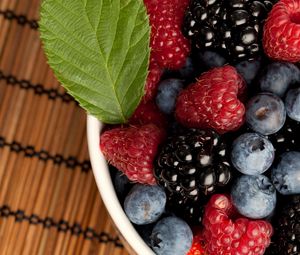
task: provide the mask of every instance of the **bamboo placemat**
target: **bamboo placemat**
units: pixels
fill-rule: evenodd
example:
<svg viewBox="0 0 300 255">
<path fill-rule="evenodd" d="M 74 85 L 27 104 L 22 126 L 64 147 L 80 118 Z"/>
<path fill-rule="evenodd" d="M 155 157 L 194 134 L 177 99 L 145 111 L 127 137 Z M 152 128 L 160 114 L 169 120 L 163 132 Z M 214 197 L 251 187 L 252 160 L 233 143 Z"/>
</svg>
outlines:
<svg viewBox="0 0 300 255">
<path fill-rule="evenodd" d="M 91 170 L 88 155 L 86 137 L 86 115 L 58 83 L 46 62 L 39 37 L 38 24 L 40 0 L 0 0 L 0 254 L 16 255 L 21 254 L 31 255 L 38 254 L 81 254 L 124 255 L 128 254 L 121 244 L 114 229 L 98 193 Z"/>
</svg>

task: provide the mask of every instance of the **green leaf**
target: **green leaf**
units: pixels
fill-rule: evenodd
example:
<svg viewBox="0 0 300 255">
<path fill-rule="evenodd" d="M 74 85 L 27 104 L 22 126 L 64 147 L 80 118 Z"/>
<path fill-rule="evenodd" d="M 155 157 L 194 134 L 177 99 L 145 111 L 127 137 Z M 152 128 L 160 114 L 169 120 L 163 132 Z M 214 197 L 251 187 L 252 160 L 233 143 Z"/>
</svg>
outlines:
<svg viewBox="0 0 300 255">
<path fill-rule="evenodd" d="M 143 96 L 148 67 L 150 49 L 149 45 L 150 35 L 150 26 L 143 0 L 44 0 L 41 9 L 40 31 L 48 61 L 58 79 L 67 90 L 80 104 L 88 113 L 93 115 L 103 122 L 113 124 L 126 122 L 132 114 Z"/>
</svg>

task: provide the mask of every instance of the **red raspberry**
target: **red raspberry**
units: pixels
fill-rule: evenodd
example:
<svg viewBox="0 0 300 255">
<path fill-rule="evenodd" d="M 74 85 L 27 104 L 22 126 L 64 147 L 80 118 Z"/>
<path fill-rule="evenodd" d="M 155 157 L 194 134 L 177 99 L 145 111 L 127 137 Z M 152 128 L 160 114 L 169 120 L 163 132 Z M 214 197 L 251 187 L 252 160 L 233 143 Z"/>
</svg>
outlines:
<svg viewBox="0 0 300 255">
<path fill-rule="evenodd" d="M 235 68 L 231 66 L 225 66 L 223 67 L 215 68 L 201 75 L 196 83 L 189 85 L 186 89 L 182 91 L 177 99 L 176 108 L 176 117 L 179 122 L 188 127 L 195 128 L 208 128 L 213 129 L 221 134 L 230 131 L 238 129 L 244 123 L 245 107 L 238 98 L 245 89 L 245 82 L 241 76 L 237 72 Z"/>
<path fill-rule="evenodd" d="M 181 24 L 182 24 L 184 18 L 185 12 L 188 6 L 190 1 L 188 0 L 144 0 L 147 10 L 150 16 L 150 23 L 155 25 L 159 24 L 159 20 L 163 20 L 162 16 L 167 17 L 172 17 L 172 19 Z"/>
<path fill-rule="evenodd" d="M 146 102 L 142 101 L 137 108 L 132 116 L 129 121 L 129 124 L 138 125 L 143 125 L 152 123 L 159 127 L 164 128 L 168 127 L 167 126 L 167 120 L 165 115 L 161 112 L 160 111 L 156 104 L 152 101 Z"/>
<path fill-rule="evenodd" d="M 109 163 L 121 171 L 132 181 L 152 185 L 156 184 L 153 172 L 153 162 L 157 152 L 159 144 L 164 140 L 164 131 L 153 124 L 149 124 L 138 127 L 133 126 L 117 128 L 103 132 L 100 138 L 100 149 Z"/>
<path fill-rule="evenodd" d="M 165 0 L 161 1 L 153 0 L 145 0 L 145 2 L 150 19 L 151 29 L 151 45 L 153 58 L 154 58 L 161 68 L 178 69 L 184 66 L 186 59 L 190 52 L 190 44 L 188 40 L 184 37 L 181 31 L 181 26 L 183 22 L 185 7 L 187 5 L 187 1 L 183 1 L 183 2 L 179 4 L 178 0 L 176 1 Z"/>
<path fill-rule="evenodd" d="M 183 67 L 190 52 L 190 46 L 188 40 L 184 37 L 180 31 L 180 25 L 174 24 L 172 20 L 164 19 L 163 24 L 157 27 L 156 32 L 152 39 L 151 45 L 154 56 L 157 62 L 162 68 L 175 69 L 179 69 Z"/>
<path fill-rule="evenodd" d="M 160 79 L 163 71 L 162 70 L 152 59 L 150 62 L 149 71 L 146 82 L 145 89 L 145 93 L 143 97 L 143 101 L 149 101 L 155 98 L 157 91 Z"/>
<path fill-rule="evenodd" d="M 205 239 L 205 250 L 208 254 L 219 255 L 230 255 L 234 254 L 239 255 L 260 255 L 264 254 L 265 250 L 269 245 L 271 236 L 273 231 L 271 224 L 266 221 L 260 220 L 251 220 L 244 218 L 230 219 L 234 215 L 234 211 L 231 200 L 227 195 L 217 194 L 212 196 L 205 209 L 204 218 L 203 220 L 204 230 L 203 234 Z"/>
<path fill-rule="evenodd" d="M 264 49 L 266 54 L 272 59 L 292 62 L 296 62 L 300 61 L 300 0 L 282 0 L 273 6 L 273 7 L 264 25 L 263 42 Z"/>
<path fill-rule="evenodd" d="M 204 240 L 202 235 L 199 231 L 199 233 L 195 234 L 193 238 L 193 242 L 192 246 L 190 250 L 186 255 L 205 255 L 204 249 L 203 248 Z"/>
</svg>

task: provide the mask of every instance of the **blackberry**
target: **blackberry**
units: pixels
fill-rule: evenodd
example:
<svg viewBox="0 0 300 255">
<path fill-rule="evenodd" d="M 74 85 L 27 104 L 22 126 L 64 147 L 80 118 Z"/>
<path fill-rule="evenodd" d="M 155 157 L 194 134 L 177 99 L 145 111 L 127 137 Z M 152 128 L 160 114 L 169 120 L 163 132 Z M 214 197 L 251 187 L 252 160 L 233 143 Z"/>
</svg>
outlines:
<svg viewBox="0 0 300 255">
<path fill-rule="evenodd" d="M 231 167 L 228 158 L 226 144 L 216 132 L 209 130 L 188 129 L 168 138 L 166 143 L 162 148 L 155 162 L 154 173 L 158 183 L 172 193 L 179 195 L 183 198 L 195 200 L 203 194 L 207 195 L 215 191 L 216 187 L 220 186 L 224 186 L 230 181 L 231 175 Z"/>
<path fill-rule="evenodd" d="M 193 45 L 200 49 L 208 48 L 223 53 L 226 58 L 236 62 L 240 60 L 251 60 L 262 54 L 262 47 L 261 43 L 262 39 L 263 23 L 276 0 L 262 0 L 258 1 L 252 0 L 191 0 L 189 7 L 186 13 L 183 28 L 184 35 L 191 40 Z"/>
<path fill-rule="evenodd" d="M 195 199 L 186 198 L 179 194 L 170 192 L 167 192 L 167 209 L 171 212 L 175 212 L 176 215 L 184 219 L 185 221 L 194 226 L 196 225 L 200 225 L 202 221 L 202 219 L 204 212 L 204 205 L 208 203 L 208 198 L 206 197 L 200 197 L 194 200 Z"/>
<path fill-rule="evenodd" d="M 276 155 L 280 155 L 285 152 L 290 151 L 300 151 L 300 139 L 299 135 L 297 135 L 300 131 L 300 122 L 298 122 L 287 117 L 284 125 L 277 133 L 268 136 L 269 140 L 271 141 L 273 145 L 276 150 Z"/>
<path fill-rule="evenodd" d="M 280 211 L 278 215 L 274 218 L 274 233 L 270 247 L 267 249 L 266 254 L 269 255 L 278 255 L 276 254 L 285 255 L 300 255 L 300 195 L 296 195 L 291 198 L 288 203 L 280 207 Z"/>
<path fill-rule="evenodd" d="M 161 149 L 155 162 L 154 173 L 159 185 L 165 187 L 167 196 L 167 207 L 190 223 L 198 225 L 202 222 L 203 206 L 207 201 L 207 196 L 215 191 L 218 187 L 222 187 L 229 183 L 231 176 L 231 167 L 225 142 L 217 133 L 211 130 L 185 129 L 178 129 L 175 133 L 168 138 L 165 144 Z"/>
<path fill-rule="evenodd" d="M 155 163 L 155 176 L 159 184 L 171 192 L 180 194 L 184 197 L 194 199 L 198 197 L 201 193 L 206 195 L 214 192 L 217 186 L 224 186 L 230 181 L 231 175 L 231 167 L 228 158 L 226 144 L 217 133 L 211 130 L 207 130 L 189 129 L 183 134 L 169 137 L 166 143 L 163 147 Z"/>
</svg>

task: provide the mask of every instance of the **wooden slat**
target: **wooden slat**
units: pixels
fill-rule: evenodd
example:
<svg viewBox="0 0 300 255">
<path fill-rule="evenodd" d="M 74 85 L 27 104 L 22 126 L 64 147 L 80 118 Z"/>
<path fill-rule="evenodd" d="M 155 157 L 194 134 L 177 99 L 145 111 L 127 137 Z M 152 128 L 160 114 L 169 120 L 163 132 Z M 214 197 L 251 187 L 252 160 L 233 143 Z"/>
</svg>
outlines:
<svg viewBox="0 0 300 255">
<path fill-rule="evenodd" d="M 43 90 L 56 89 L 61 93 L 65 92 L 56 79 L 48 65 L 40 42 L 38 30 L 31 28 L 28 23 L 22 25 L 18 23 L 18 15 L 25 15 L 27 21 L 38 20 L 39 14 L 40 0 L 0 0 L 0 52 L 0 72 L 7 77 L 12 76 L 10 82 L 0 76 L 0 136 L 5 140 L 5 145 L 0 147 L 0 255 L 69 254 L 128 255 L 127 251 L 118 245 L 120 241 L 101 242 L 98 238 L 101 232 L 113 239 L 117 239 L 117 234 L 103 205 L 91 170 L 81 169 L 80 162 L 88 161 L 88 154 L 86 136 L 86 114 L 73 102 L 64 102 L 61 97 L 49 98 L 47 94 L 38 95 L 33 89 L 26 89 L 20 85 L 20 80 L 28 80 L 32 87 L 40 83 Z M 79 164 L 73 168 L 67 165 L 65 160 L 70 157 L 75 158 Z M 24 151 L 27 146 L 34 146 L 35 157 L 29 157 Z M 59 155 L 64 159 L 63 163 L 56 164 L 48 155 Z M 2 13 L 7 10 L 13 11 L 14 18 L 10 20 Z M 94 236 L 89 240 L 84 234 L 90 228 Z M 17 85 L 9 84 L 15 79 L 19 80 Z M 60 227 L 66 227 L 68 231 L 59 231 Z M 82 231 L 76 234 L 70 230 L 76 231 L 79 227 Z"/>
</svg>

